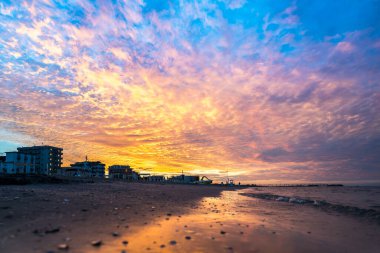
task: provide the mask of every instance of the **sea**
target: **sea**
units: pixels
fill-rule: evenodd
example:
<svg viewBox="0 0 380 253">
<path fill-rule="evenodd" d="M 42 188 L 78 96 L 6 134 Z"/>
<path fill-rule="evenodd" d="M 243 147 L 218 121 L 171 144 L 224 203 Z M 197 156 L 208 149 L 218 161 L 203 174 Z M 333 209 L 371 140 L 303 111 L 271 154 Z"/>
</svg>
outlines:
<svg viewBox="0 0 380 253">
<path fill-rule="evenodd" d="M 269 199 L 280 201 L 285 201 L 302 204 L 310 201 L 314 204 L 325 203 L 336 206 L 356 207 L 360 209 L 380 211 L 380 186 L 317 186 L 313 187 L 258 187 L 249 189 L 245 193 L 254 197 L 261 197 L 265 200 L 265 193 Z"/>
</svg>

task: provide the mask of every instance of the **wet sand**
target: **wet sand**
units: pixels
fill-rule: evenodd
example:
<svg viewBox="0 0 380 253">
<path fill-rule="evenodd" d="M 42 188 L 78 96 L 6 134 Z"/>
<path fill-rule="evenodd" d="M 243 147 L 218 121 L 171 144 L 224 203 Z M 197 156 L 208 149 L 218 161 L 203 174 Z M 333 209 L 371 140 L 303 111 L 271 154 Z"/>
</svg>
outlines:
<svg viewBox="0 0 380 253">
<path fill-rule="evenodd" d="M 178 185 L 164 185 L 115 182 L 111 183 L 99 182 L 97 183 L 53 184 L 40 184 L 17 186 L 0 186 L 0 252 L 58 252 L 58 244 L 67 244 L 70 252 L 86 252 L 94 248 L 90 243 L 95 240 L 101 240 L 103 245 L 110 244 L 114 239 L 128 234 L 135 229 L 147 226 L 155 219 L 188 213 L 203 196 L 218 196 L 222 189 L 218 187 Z M 90 248 L 86 249 L 87 244 Z"/>
<path fill-rule="evenodd" d="M 369 221 L 335 213 L 322 212 L 308 207 L 293 205 L 289 203 L 273 202 L 248 197 L 240 194 L 251 190 L 223 191 L 227 188 L 217 187 L 177 185 L 155 185 L 117 182 L 112 183 L 53 185 L 0 186 L 0 252 L 188 252 L 379 252 L 380 246 L 378 240 L 380 233 L 380 226 Z M 68 250 L 56 248 L 61 243 L 69 246 Z"/>
</svg>

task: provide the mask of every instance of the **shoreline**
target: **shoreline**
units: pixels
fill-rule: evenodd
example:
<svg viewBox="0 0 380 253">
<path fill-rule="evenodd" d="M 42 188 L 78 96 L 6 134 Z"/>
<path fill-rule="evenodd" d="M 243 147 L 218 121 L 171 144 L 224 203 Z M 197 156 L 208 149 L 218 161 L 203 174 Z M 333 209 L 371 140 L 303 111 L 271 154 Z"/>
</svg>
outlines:
<svg viewBox="0 0 380 253">
<path fill-rule="evenodd" d="M 300 205 L 314 208 L 322 210 L 326 212 L 334 212 L 359 218 L 364 218 L 375 222 L 380 225 L 380 212 L 373 209 L 368 209 L 338 204 L 330 203 L 324 200 L 320 201 L 307 198 L 292 197 L 267 193 L 238 193 L 241 195 L 253 198 L 262 199 L 262 200 L 279 202 L 290 203 L 297 205 Z"/>
<path fill-rule="evenodd" d="M 157 182 L 150 182 L 141 180 L 131 181 L 120 179 L 99 178 L 95 177 L 71 177 L 42 175 L 24 174 L 17 174 L 15 175 L 12 174 L 8 175 L 0 175 L 0 185 L 21 185 L 32 184 L 45 183 L 49 184 L 70 183 L 83 183 L 106 182 L 123 182 L 134 183 L 157 184 L 171 184 L 175 185 L 179 184 L 190 185 L 215 186 L 228 187 L 238 188 L 257 187 L 259 188 L 264 187 L 342 187 L 347 185 L 339 184 L 334 184 L 322 183 L 314 184 L 312 183 L 298 184 L 235 184 L 231 185 L 227 184 L 219 184 L 215 183 L 211 184 L 204 184 L 184 183 L 167 181 Z"/>
<path fill-rule="evenodd" d="M 316 208 L 279 201 L 269 201 L 265 199 L 251 197 L 247 194 L 256 191 L 252 188 L 199 185 L 142 183 L 119 181 L 95 181 L 90 183 L 67 183 L 59 184 L 41 183 L 22 185 L 0 185 L 0 252 L 31 252 L 36 253 L 79 252 L 194 252 L 290 252 L 371 252 L 380 247 L 375 241 L 380 233 L 380 227 L 376 224 L 333 212 L 322 212 Z"/>
</svg>

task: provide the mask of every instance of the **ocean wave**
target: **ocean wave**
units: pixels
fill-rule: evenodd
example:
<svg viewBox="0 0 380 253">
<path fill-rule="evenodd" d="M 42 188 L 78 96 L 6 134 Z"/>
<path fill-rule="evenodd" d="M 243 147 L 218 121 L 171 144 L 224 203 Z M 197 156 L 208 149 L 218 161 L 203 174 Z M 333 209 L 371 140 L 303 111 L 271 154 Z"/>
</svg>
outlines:
<svg viewBox="0 0 380 253">
<path fill-rule="evenodd" d="M 380 225 L 380 212 L 373 209 L 366 209 L 357 207 L 338 204 L 330 203 L 326 201 L 322 200 L 316 200 L 305 198 L 284 196 L 267 193 L 240 193 L 241 195 L 256 198 L 273 201 L 284 202 L 301 205 L 310 206 L 324 210 L 329 211 L 335 211 L 344 214 L 351 215 L 359 217 L 365 217 L 377 221 Z"/>
</svg>

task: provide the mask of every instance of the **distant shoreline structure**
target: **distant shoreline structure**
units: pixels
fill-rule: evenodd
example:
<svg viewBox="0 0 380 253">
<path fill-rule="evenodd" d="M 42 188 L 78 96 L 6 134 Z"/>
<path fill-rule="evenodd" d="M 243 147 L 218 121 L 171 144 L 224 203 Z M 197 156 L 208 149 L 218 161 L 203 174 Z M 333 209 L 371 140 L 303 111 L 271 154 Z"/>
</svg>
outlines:
<svg viewBox="0 0 380 253">
<path fill-rule="evenodd" d="M 261 184 L 254 184 L 256 188 L 257 187 L 338 187 L 345 186 L 342 184 Z"/>
<path fill-rule="evenodd" d="M 343 184 L 278 184 L 274 185 L 258 184 L 251 184 L 229 185 L 217 183 L 207 184 L 198 184 L 190 182 L 185 184 L 184 182 L 165 180 L 167 181 L 154 181 L 136 180 L 130 181 L 121 179 L 113 178 L 77 177 L 67 177 L 52 175 L 31 175 L 15 174 L 1 175 L 0 173 L 0 185 L 20 185 L 46 183 L 46 184 L 85 183 L 92 183 L 100 181 L 111 182 L 115 181 L 116 182 L 134 183 L 147 184 L 176 184 L 193 185 L 197 186 L 201 185 L 208 186 L 220 186 L 228 188 L 248 188 L 255 187 L 259 188 L 263 187 L 343 187 Z"/>
</svg>

